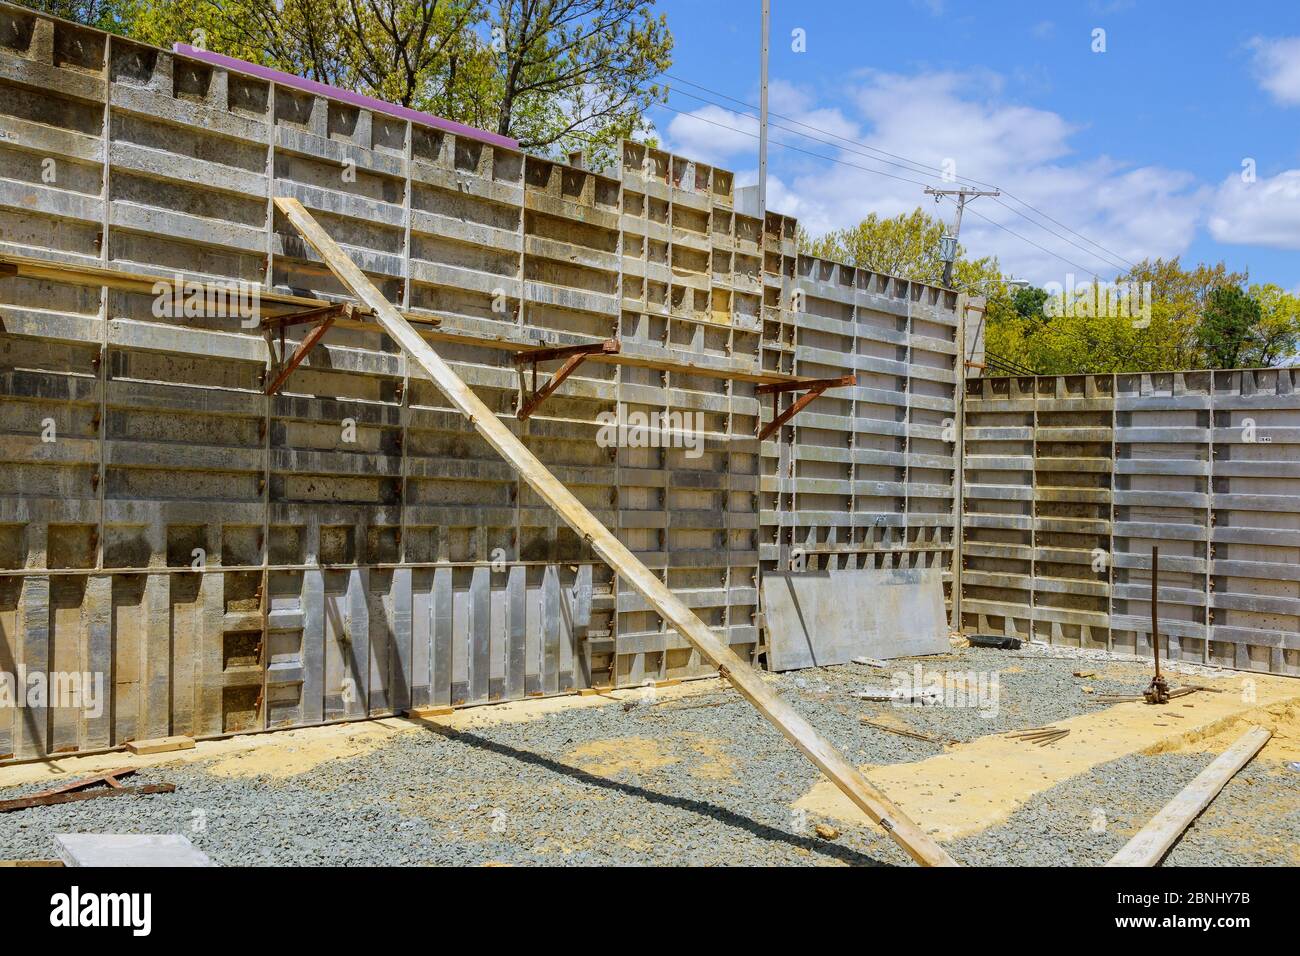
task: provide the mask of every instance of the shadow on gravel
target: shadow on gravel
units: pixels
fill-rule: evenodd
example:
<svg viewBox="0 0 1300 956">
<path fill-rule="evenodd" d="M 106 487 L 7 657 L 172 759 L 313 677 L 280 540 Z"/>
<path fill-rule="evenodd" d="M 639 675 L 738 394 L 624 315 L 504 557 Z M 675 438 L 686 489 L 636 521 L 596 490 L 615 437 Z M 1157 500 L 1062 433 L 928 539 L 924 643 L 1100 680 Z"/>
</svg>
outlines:
<svg viewBox="0 0 1300 956">
<path fill-rule="evenodd" d="M 450 741 L 464 744 L 533 765 L 587 784 L 641 798 L 649 802 L 682 809 L 711 818 L 723 824 L 745 830 L 762 839 L 780 842 L 853 865 L 864 866 L 886 866 L 890 865 L 863 853 L 818 839 L 798 836 L 761 823 L 708 802 L 659 793 L 636 785 L 623 783 L 598 776 L 544 756 L 515 748 L 463 731 L 458 731 L 426 721 L 421 721 L 428 730 Z"/>
</svg>

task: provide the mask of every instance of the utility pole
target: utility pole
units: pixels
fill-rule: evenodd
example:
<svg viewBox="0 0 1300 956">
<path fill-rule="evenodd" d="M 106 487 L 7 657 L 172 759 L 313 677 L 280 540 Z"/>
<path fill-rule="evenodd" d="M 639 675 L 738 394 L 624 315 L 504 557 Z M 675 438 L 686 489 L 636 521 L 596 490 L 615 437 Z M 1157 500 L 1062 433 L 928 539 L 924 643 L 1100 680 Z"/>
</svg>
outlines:
<svg viewBox="0 0 1300 956">
<path fill-rule="evenodd" d="M 765 219 L 767 190 L 768 120 L 768 94 L 770 19 L 770 0 L 762 0 L 762 23 L 760 116 L 758 201 L 760 226 L 762 230 Z"/>
<path fill-rule="evenodd" d="M 941 242 L 941 256 L 945 263 L 942 284 L 946 287 L 951 287 L 952 277 L 964 207 L 968 199 L 984 196 L 1000 197 L 1000 190 L 983 191 L 966 189 L 935 189 L 927 186 L 924 193 L 935 196 L 937 203 L 944 196 L 957 196 L 957 209 L 952 236 L 944 236 Z"/>
</svg>

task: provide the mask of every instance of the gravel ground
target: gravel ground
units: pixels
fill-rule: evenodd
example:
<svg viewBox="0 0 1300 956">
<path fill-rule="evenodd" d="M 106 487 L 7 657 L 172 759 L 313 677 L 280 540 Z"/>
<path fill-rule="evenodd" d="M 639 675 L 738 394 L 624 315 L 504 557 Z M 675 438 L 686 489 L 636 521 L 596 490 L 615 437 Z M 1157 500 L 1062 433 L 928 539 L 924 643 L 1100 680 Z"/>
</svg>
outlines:
<svg viewBox="0 0 1300 956">
<path fill-rule="evenodd" d="M 1124 756 L 1047 790 L 1020 808 L 1005 824 L 946 845 L 952 855 L 968 865 L 1103 865 L 1214 757 L 1207 753 Z M 1248 765 L 1232 779 L 1168 854 L 1164 866 L 1215 866 L 1300 865 L 1300 774 L 1275 765 Z"/>
<path fill-rule="evenodd" d="M 724 691 L 647 704 L 570 709 L 535 720 L 464 731 L 433 730 L 399 733 L 365 756 L 331 760 L 290 778 L 218 776 L 199 763 L 148 768 L 135 781 L 176 783 L 176 794 L 82 802 L 0 815 L 0 847 L 9 859 L 52 857 L 52 835 L 61 832 L 180 832 L 223 865 L 632 864 L 868 865 L 909 863 L 901 848 L 868 827 L 834 825 L 843 832 L 831 842 L 813 833 L 817 818 L 792 810 L 818 777 L 811 765 L 734 692 Z M 800 710 L 857 764 L 913 762 L 941 752 L 941 745 L 863 726 L 860 717 L 873 714 L 958 741 L 1051 722 L 1091 709 L 1079 692 L 1079 659 L 972 648 L 922 662 L 926 671 L 999 671 L 997 713 L 977 708 L 901 708 L 853 699 L 851 691 L 889 686 L 893 671 L 853 665 L 781 675 L 775 684 Z M 972 864 L 1091 864 L 1103 861 L 1209 760 L 1207 754 L 1118 759 L 1033 798 L 1004 824 L 948 845 L 957 860 Z M 1172 853 L 1170 863 L 1295 863 L 1296 834 L 1300 832 L 1300 773 L 1246 769 Z M 1260 817 L 1258 837 L 1214 835 L 1232 821 Z M 1133 681 L 1089 679 L 1096 692 L 1134 692 L 1142 673 L 1135 668 Z M 3 791 L 6 799 L 45 788 L 39 784 Z M 1092 830 L 1097 806 L 1108 816 L 1100 833 Z"/>
</svg>

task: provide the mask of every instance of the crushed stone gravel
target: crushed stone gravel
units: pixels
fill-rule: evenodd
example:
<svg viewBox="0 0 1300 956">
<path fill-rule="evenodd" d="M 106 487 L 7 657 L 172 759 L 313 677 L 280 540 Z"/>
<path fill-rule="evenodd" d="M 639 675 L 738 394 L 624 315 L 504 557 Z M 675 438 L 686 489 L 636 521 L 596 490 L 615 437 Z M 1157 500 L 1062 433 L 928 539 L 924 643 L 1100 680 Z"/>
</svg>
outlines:
<svg viewBox="0 0 1300 956">
<path fill-rule="evenodd" d="M 910 865 L 903 850 L 874 828 L 835 821 L 836 839 L 818 838 L 819 817 L 793 808 L 819 777 L 814 768 L 732 690 L 658 702 L 567 709 L 532 720 L 459 731 L 444 728 L 400 733 L 364 756 L 329 760 L 293 777 L 240 777 L 210 773 L 204 761 L 143 769 L 132 782 L 176 784 L 176 794 L 106 799 L 0 814 L 0 856 L 11 860 L 52 857 L 53 834 L 69 832 L 183 833 L 221 865 L 638 865 Z M 1094 709 L 1080 691 L 1079 658 L 965 647 L 936 659 L 892 662 L 888 669 L 852 664 L 774 676 L 774 685 L 857 765 L 914 762 L 942 752 L 942 745 L 863 725 L 862 717 L 888 717 L 918 731 L 961 741 L 1057 721 Z M 1203 754 L 1168 754 L 1157 757 L 1127 756 L 1032 797 L 1003 824 L 947 845 L 964 864 L 1096 864 L 1104 861 L 1210 758 Z M 1253 784 L 1234 780 L 1171 855 L 1169 864 L 1294 864 L 1300 821 L 1300 773 L 1253 770 Z M 917 676 L 930 671 L 998 674 L 997 707 L 897 707 L 853 698 L 852 692 L 889 685 L 894 674 Z M 1257 834 L 1214 836 L 1262 805 L 1284 808 L 1260 820 Z M 1135 681 L 1088 678 L 1097 693 L 1133 693 Z M 5 789 L 4 799 L 36 792 L 48 783 Z"/>
</svg>

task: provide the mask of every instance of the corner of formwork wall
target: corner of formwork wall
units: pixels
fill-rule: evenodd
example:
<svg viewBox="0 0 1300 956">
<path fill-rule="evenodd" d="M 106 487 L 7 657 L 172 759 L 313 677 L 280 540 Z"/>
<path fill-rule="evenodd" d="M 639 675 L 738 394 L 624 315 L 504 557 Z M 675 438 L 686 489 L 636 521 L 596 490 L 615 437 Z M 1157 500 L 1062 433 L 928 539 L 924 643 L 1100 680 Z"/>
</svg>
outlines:
<svg viewBox="0 0 1300 956">
<path fill-rule="evenodd" d="M 967 341 L 967 316 L 970 297 L 963 293 L 958 296 L 956 306 L 957 321 L 955 333 L 957 352 L 955 363 L 954 402 L 954 434 L 955 438 L 953 484 L 953 539 L 951 606 L 950 630 L 961 631 L 961 608 L 963 529 L 963 496 L 962 492 L 964 468 L 965 385 L 968 368 Z"/>
<path fill-rule="evenodd" d="M 981 376 L 984 368 L 985 317 L 987 298 L 963 293 L 957 297 L 957 335 L 958 353 L 954 393 L 955 401 L 955 455 L 953 513 L 954 518 L 953 541 L 953 575 L 951 611 L 951 628 L 955 631 L 962 631 L 962 600 L 965 526 L 965 407 L 968 382 Z"/>
</svg>

